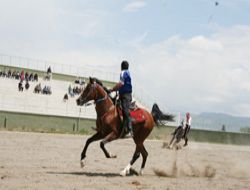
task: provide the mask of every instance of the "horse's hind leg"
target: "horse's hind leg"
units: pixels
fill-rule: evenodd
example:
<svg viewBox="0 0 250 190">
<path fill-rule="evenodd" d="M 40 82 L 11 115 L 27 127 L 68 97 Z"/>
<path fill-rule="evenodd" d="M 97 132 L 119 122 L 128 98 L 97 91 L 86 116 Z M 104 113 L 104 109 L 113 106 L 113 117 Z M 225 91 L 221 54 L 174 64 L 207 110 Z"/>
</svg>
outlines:
<svg viewBox="0 0 250 190">
<path fill-rule="evenodd" d="M 143 144 L 142 145 L 141 153 L 142 155 L 142 159 L 143 157 L 141 168 L 139 174 L 142 175 L 143 174 L 143 170 L 145 166 L 148 155 L 148 153 L 145 148 Z"/>
<path fill-rule="evenodd" d="M 140 155 L 140 151 L 138 146 L 136 146 L 136 149 L 132 158 L 130 162 L 120 173 L 121 176 L 127 176 L 125 175 L 129 174 L 131 166 L 132 166 L 139 157 Z"/>
<path fill-rule="evenodd" d="M 86 156 L 86 152 L 89 145 L 91 143 L 94 141 L 96 141 L 101 139 L 104 137 L 99 133 L 97 131 L 97 133 L 93 135 L 93 136 L 88 139 L 87 140 L 85 144 L 84 148 L 81 154 L 81 167 L 85 166 L 84 165 L 83 159 L 84 160 Z"/>
<path fill-rule="evenodd" d="M 145 166 L 148 154 L 148 153 L 145 148 L 143 144 L 138 144 L 140 145 L 136 145 L 136 149 L 133 156 L 131 161 L 130 162 L 120 173 L 120 175 L 124 176 L 128 174 L 130 170 L 131 167 L 139 157 L 141 152 L 142 156 L 142 163 L 141 168 L 139 174 L 140 175 L 144 174 L 143 173 L 143 170 Z"/>
</svg>

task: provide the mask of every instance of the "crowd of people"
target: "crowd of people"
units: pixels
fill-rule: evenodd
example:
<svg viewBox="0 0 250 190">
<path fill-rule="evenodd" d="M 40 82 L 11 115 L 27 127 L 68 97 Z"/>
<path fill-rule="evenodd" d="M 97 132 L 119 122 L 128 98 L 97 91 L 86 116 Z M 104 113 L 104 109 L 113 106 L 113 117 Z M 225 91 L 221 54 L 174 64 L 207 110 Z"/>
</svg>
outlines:
<svg viewBox="0 0 250 190">
<path fill-rule="evenodd" d="M 71 84 L 70 84 L 68 88 L 68 93 L 71 97 L 75 97 L 73 96 L 78 95 L 83 91 L 84 87 L 80 86 L 81 87 L 77 86 L 72 87 Z"/>
<path fill-rule="evenodd" d="M 34 93 L 40 94 L 39 93 L 47 95 L 51 95 L 52 93 L 51 86 L 47 85 L 45 85 L 42 89 L 41 83 L 40 83 L 36 85 L 34 89 Z"/>
<path fill-rule="evenodd" d="M 29 89 L 30 85 L 29 81 L 30 82 L 38 82 L 38 75 L 37 73 L 33 74 L 33 73 L 24 72 L 24 70 L 22 70 L 19 74 L 19 71 L 16 72 L 15 69 L 12 73 L 10 69 L 9 69 L 7 73 L 5 72 L 1 72 L 1 75 L 5 77 L 11 78 L 15 78 L 15 79 L 19 80 L 18 86 L 18 90 L 19 92 L 23 92 L 24 88 L 27 90 Z M 36 85 L 33 92 L 36 93 L 40 93 L 48 95 L 52 94 L 51 86 L 47 85 L 45 85 L 42 89 L 41 83 L 40 83 Z M 51 69 L 49 66 L 47 73 L 48 74 L 49 72 L 49 80 L 51 77 Z M 25 86 L 24 84 L 25 82 Z"/>
<path fill-rule="evenodd" d="M 78 77 L 77 77 L 74 82 L 74 84 L 77 84 L 75 85 L 71 85 L 71 83 L 68 87 L 68 90 L 63 97 L 63 101 L 66 102 L 69 98 L 70 97 L 68 96 L 73 97 L 77 96 L 81 94 L 81 92 L 83 92 L 85 85 L 86 82 L 84 78 Z"/>
<path fill-rule="evenodd" d="M 11 69 L 4 69 L 2 72 L 0 69 L 0 77 L 12 78 L 13 79 L 24 81 L 24 80 L 27 81 L 38 81 L 38 74 L 36 73 L 30 73 L 27 71 L 25 72 L 24 70 L 18 71 L 20 70 L 15 70 L 11 71 Z"/>
</svg>

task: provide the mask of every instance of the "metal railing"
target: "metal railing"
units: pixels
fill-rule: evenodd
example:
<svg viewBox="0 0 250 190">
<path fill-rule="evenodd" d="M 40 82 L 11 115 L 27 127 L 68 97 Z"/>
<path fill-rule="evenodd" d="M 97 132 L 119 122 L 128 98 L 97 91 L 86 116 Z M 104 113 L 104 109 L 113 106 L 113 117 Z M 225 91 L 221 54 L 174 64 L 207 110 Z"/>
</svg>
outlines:
<svg viewBox="0 0 250 190">
<path fill-rule="evenodd" d="M 100 69 L 85 67 L 80 67 L 73 65 L 57 63 L 44 60 L 35 59 L 17 56 L 13 56 L 2 54 L 0 54 L 0 65 L 15 67 L 25 68 L 45 72 L 50 65 L 51 68 L 53 73 L 65 74 L 68 75 L 85 77 L 94 76 L 102 80 L 111 81 L 113 81 L 112 82 L 117 80 L 118 73 L 105 71 Z"/>
</svg>

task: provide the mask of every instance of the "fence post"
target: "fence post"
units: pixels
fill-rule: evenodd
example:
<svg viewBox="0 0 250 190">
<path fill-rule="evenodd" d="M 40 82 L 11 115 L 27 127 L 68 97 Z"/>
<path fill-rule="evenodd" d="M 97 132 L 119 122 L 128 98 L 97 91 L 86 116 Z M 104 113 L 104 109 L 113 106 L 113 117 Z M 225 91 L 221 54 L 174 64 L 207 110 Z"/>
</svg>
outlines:
<svg viewBox="0 0 250 190">
<path fill-rule="evenodd" d="M 75 123 L 73 123 L 73 133 L 75 130 Z"/>
<path fill-rule="evenodd" d="M 7 117 L 5 117 L 4 122 L 4 128 L 7 128 Z"/>
<path fill-rule="evenodd" d="M 81 108 L 79 110 L 79 114 L 77 122 L 77 131 L 79 131 L 79 126 L 80 120 Z"/>
</svg>

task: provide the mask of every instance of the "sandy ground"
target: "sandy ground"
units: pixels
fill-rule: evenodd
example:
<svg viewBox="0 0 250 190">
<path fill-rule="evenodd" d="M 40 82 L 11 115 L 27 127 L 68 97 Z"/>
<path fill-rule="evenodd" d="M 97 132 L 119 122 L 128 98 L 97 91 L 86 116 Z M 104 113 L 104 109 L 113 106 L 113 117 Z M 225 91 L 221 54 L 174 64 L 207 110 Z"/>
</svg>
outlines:
<svg viewBox="0 0 250 190">
<path fill-rule="evenodd" d="M 179 190 L 183 189 L 202 190 L 223 190 L 221 189 L 233 190 L 250 189 L 250 146 L 239 146 L 208 144 L 190 142 L 189 146 L 178 151 L 162 148 L 163 141 L 146 141 L 145 144 L 149 154 L 143 177 L 134 175 L 125 177 L 119 176 L 119 172 L 127 165 L 131 158 L 135 147 L 133 141 L 130 139 L 114 141 L 106 146 L 108 150 L 117 155 L 117 159 L 106 159 L 103 153 L 99 147 L 99 141 L 91 144 L 87 153 L 87 161 L 86 165 L 82 170 L 79 160 L 82 149 L 85 142 L 88 137 L 84 136 L 71 135 L 31 133 L 12 132 L 0 131 L 0 189 L 44 189 L 48 190 L 53 189 L 109 189 L 114 190 L 131 189 L 150 189 Z M 139 170 L 141 162 L 141 157 L 135 162 L 134 169 Z M 161 178 L 157 175 L 163 175 Z"/>
</svg>

